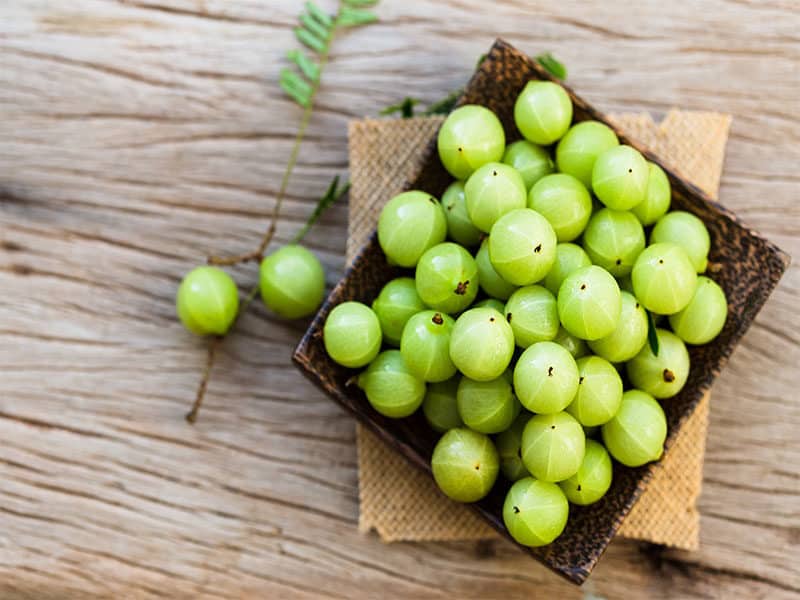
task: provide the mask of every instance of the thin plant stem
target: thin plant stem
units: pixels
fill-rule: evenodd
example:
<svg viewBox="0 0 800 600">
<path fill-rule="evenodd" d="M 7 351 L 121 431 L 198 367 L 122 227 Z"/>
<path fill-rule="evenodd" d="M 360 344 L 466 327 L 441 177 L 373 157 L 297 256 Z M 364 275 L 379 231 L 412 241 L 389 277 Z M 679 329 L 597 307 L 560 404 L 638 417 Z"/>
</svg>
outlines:
<svg viewBox="0 0 800 600">
<path fill-rule="evenodd" d="M 222 266 L 229 266 L 250 261 L 260 261 L 264 254 L 275 233 L 281 206 L 286 193 L 291 176 L 297 162 L 301 145 L 313 111 L 313 103 L 321 81 L 321 76 L 314 83 L 296 135 L 291 153 L 284 172 L 279 190 L 270 220 L 270 223 L 258 246 L 254 251 L 238 255 L 227 257 L 210 256 L 207 261 L 209 265 Z M 329 50 L 327 49 L 320 55 L 319 64 L 320 74 L 327 63 Z M 331 35 L 335 35 L 335 28 Z"/>
<path fill-rule="evenodd" d="M 196 421 L 197 415 L 202 403 L 207 388 L 214 362 L 216 353 L 224 337 L 216 336 L 209 341 L 207 348 L 207 359 L 206 364 L 196 395 L 195 400 L 191 409 L 185 416 L 186 420 L 193 425 Z"/>
<path fill-rule="evenodd" d="M 254 251 L 234 256 L 224 257 L 208 256 L 207 264 L 218 266 L 229 266 L 252 261 L 260 262 L 276 231 L 280 211 L 293 171 L 296 166 L 300 149 L 313 112 L 315 98 L 321 82 L 322 74 L 328 61 L 330 45 L 336 33 L 338 18 L 342 10 L 342 3 L 340 0 L 337 16 L 331 29 L 329 40 L 324 49 L 319 55 L 318 71 L 319 75 L 314 82 L 302 115 L 271 215 L 269 225 L 258 246 Z M 232 325 L 225 336 L 217 336 L 209 341 L 206 366 L 199 384 L 194 404 L 185 419 L 191 424 L 195 422 L 206 392 L 218 349 L 225 338 L 234 328 L 241 317 L 246 311 L 259 291 L 259 286 L 255 285 L 251 290 L 243 302 Z M 299 242 L 311 226 L 309 225 L 299 232 L 294 239 Z"/>
<path fill-rule="evenodd" d="M 194 424 L 203 401 L 217 353 L 227 334 L 224 336 L 215 336 L 209 340 L 207 351 L 207 362 L 197 390 L 195 400 L 191 409 L 185 417 L 190 424 Z M 229 333 L 233 330 L 240 318 L 255 298 L 259 290 L 259 285 L 253 287 L 245 298 L 228 332 Z"/>
</svg>

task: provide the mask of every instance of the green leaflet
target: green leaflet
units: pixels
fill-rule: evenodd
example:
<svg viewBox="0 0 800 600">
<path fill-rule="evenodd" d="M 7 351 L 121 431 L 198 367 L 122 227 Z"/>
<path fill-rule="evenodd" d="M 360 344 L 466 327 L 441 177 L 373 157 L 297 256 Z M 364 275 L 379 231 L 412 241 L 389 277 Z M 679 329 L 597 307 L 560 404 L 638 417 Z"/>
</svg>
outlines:
<svg viewBox="0 0 800 600">
<path fill-rule="evenodd" d="M 423 114 L 428 115 L 444 115 L 449 114 L 453 110 L 458 99 L 463 94 L 463 89 L 459 88 L 450 93 L 448 96 L 430 105 Z"/>
<path fill-rule="evenodd" d="M 298 26 L 294 31 L 297 38 L 300 42 L 316 52 L 324 52 L 326 48 L 326 43 L 307 29 Z"/>
<path fill-rule="evenodd" d="M 317 37 L 324 41 L 328 41 L 330 34 L 330 27 L 325 26 L 308 14 L 301 14 L 299 19 L 304 28 Z"/>
<path fill-rule="evenodd" d="M 348 191 L 351 185 L 349 181 L 344 183 L 341 187 L 339 186 L 340 176 L 336 175 L 322 197 L 318 200 L 315 208 L 304 226 L 293 238 L 291 243 L 297 243 L 301 241 L 323 213 L 345 195 Z"/>
<path fill-rule="evenodd" d="M 346 27 L 362 25 L 377 21 L 377 17 L 373 12 L 344 6 L 340 10 L 336 21 L 336 25 Z"/>
<path fill-rule="evenodd" d="M 647 315 L 648 319 L 648 332 L 647 336 L 648 340 L 651 350 L 655 356 L 658 356 L 659 350 L 659 341 L 657 335 L 655 320 L 653 316 L 649 311 L 645 311 Z"/>
<path fill-rule="evenodd" d="M 535 57 L 535 60 L 547 71 L 556 78 L 562 80 L 566 79 L 567 75 L 566 67 L 559 61 L 553 57 L 551 53 L 547 52 Z"/>
<path fill-rule="evenodd" d="M 287 95 L 304 108 L 310 107 L 322 74 L 322 65 L 326 62 L 329 44 L 335 33 L 337 27 L 352 27 L 377 21 L 377 17 L 372 11 L 362 9 L 377 4 L 377 0 L 339 0 L 338 12 L 335 17 L 330 16 L 313 1 L 309 0 L 305 4 L 305 11 L 299 15 L 299 26 L 293 29 L 297 40 L 311 51 L 310 55 L 298 49 L 287 51 L 287 58 L 296 64 L 300 74 L 288 69 L 282 69 L 280 73 L 280 85 Z"/>
<path fill-rule="evenodd" d="M 321 9 L 313 2 L 310 1 L 305 4 L 306 11 L 323 26 L 329 30 L 333 24 L 333 21 L 330 16 Z"/>
<path fill-rule="evenodd" d="M 385 108 L 380 111 L 379 115 L 389 115 L 397 113 L 401 114 L 402 118 L 410 118 L 414 116 L 414 106 L 420 102 L 418 98 L 406 97 L 401 101 Z"/>
<path fill-rule="evenodd" d="M 301 50 L 294 49 L 287 52 L 287 57 L 295 63 L 301 71 L 310 81 L 315 82 L 319 80 L 319 68 L 317 64 L 305 55 Z"/>
<path fill-rule="evenodd" d="M 311 97 L 312 89 L 311 85 L 295 72 L 288 68 L 283 68 L 280 73 L 280 78 L 279 82 L 282 89 L 299 104 L 304 107 L 308 107 Z"/>
</svg>

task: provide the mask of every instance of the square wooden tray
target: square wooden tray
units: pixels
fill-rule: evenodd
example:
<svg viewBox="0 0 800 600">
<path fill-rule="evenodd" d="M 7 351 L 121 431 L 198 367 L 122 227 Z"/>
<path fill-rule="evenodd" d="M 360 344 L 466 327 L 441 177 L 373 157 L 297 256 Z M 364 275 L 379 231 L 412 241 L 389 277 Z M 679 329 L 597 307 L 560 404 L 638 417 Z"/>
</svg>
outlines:
<svg viewBox="0 0 800 600">
<path fill-rule="evenodd" d="M 729 304 L 729 317 L 721 334 L 707 346 L 689 347 L 691 368 L 688 381 L 679 395 L 662 402 L 669 423 L 665 449 L 668 453 L 678 431 L 708 389 L 788 266 L 789 257 L 770 242 L 740 224 L 732 213 L 711 200 L 705 193 L 673 173 L 649 152 L 643 151 L 646 158 L 659 164 L 668 175 L 672 188 L 672 208 L 692 212 L 704 221 L 711 235 L 710 276 L 724 288 Z M 414 273 L 388 265 L 374 233 L 320 309 L 292 356 L 301 372 L 413 464 L 429 473 L 431 452 L 439 437 L 418 413 L 406 419 L 390 420 L 373 410 L 360 389 L 347 383 L 356 372 L 338 365 L 326 355 L 321 332 L 330 309 L 342 302 L 355 299 L 369 305 L 385 283 L 398 276 Z M 521 548 L 567 579 L 580 585 L 587 577 L 649 481 L 657 464 L 630 469 L 615 462 L 612 487 L 602 500 L 588 507 L 570 506 L 569 521 L 563 534 L 552 544 L 538 549 Z M 513 105 L 519 93 L 530 79 L 555 80 L 543 68 L 502 40 L 497 40 L 467 86 L 458 104 L 481 104 L 493 110 L 503 123 L 508 143 L 521 138 L 513 119 Z M 452 179 L 440 163 L 434 142 L 428 149 L 426 162 L 418 177 L 406 184 L 405 189 L 420 189 L 439 197 Z M 512 541 L 502 521 L 502 505 L 509 483 L 501 477 L 488 497 L 471 506 L 490 523 Z M 592 119 L 606 123 L 614 129 L 622 143 L 637 146 L 607 120 L 605 116 L 564 86 L 574 103 L 574 122 Z"/>
</svg>

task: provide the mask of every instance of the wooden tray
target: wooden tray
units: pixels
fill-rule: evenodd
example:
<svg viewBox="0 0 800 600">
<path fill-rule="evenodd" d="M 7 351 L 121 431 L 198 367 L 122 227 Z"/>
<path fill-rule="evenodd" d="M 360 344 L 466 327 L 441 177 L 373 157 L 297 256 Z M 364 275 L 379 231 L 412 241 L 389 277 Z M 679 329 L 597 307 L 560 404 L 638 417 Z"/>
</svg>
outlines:
<svg viewBox="0 0 800 600">
<path fill-rule="evenodd" d="M 710 264 L 715 268 L 710 276 L 724 288 L 729 304 L 729 317 L 721 334 L 708 346 L 690 347 L 691 367 L 688 381 L 679 395 L 662 402 L 669 423 L 665 449 L 668 453 L 678 431 L 708 389 L 788 266 L 789 257 L 774 245 L 740 224 L 731 212 L 711 200 L 703 191 L 674 174 L 650 153 L 643 151 L 647 159 L 659 164 L 668 175 L 672 188 L 672 208 L 691 212 L 704 220 L 711 236 Z M 388 265 L 374 233 L 320 309 L 292 356 L 301 372 L 413 464 L 429 473 L 431 453 L 438 438 L 419 413 L 403 420 L 388 419 L 372 409 L 361 390 L 347 382 L 355 372 L 335 364 L 325 353 L 321 331 L 332 307 L 349 299 L 371 304 L 383 285 L 395 277 L 414 273 Z M 630 469 L 615 462 L 612 487 L 601 501 L 588 507 L 571 506 L 566 530 L 554 543 L 540 549 L 523 549 L 568 580 L 580 584 L 585 580 L 652 476 L 656 464 Z M 515 98 L 530 79 L 554 80 L 544 69 L 501 39 L 496 41 L 467 86 L 458 104 L 481 104 L 493 110 L 503 123 L 508 143 L 521 138 L 512 118 Z M 431 143 L 422 172 L 404 188 L 420 189 L 439 197 L 452 180 L 439 161 L 435 143 Z M 471 506 L 499 531 L 510 539 L 502 520 L 502 506 L 509 483 L 501 477 L 488 497 Z M 614 129 L 621 142 L 636 146 L 598 111 L 564 85 L 573 102 L 575 122 L 592 119 L 604 122 Z"/>
</svg>

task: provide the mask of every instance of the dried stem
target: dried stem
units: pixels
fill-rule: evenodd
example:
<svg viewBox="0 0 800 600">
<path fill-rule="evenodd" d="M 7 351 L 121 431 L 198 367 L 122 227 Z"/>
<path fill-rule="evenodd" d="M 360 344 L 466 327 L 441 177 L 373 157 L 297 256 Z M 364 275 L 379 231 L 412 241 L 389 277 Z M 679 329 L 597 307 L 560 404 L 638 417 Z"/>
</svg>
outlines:
<svg viewBox="0 0 800 600">
<path fill-rule="evenodd" d="M 285 169 L 268 228 L 263 236 L 259 245 L 254 251 L 234 256 L 224 257 L 210 256 L 207 261 L 209 265 L 228 266 L 250 261 L 260 261 L 264 254 L 275 233 L 281 206 L 286 193 L 293 169 L 296 165 L 300 148 L 302 142 L 313 111 L 313 103 L 321 81 L 321 76 L 313 85 L 308 103 L 304 110 L 291 153 Z M 319 66 L 320 73 L 324 68 L 328 59 L 328 48 L 320 55 Z"/>
<path fill-rule="evenodd" d="M 196 420 L 197 414 L 201 406 L 206 391 L 217 350 L 224 337 L 216 336 L 209 341 L 207 349 L 207 358 L 206 365 L 196 395 L 194 403 L 190 411 L 186 414 L 185 418 L 190 424 L 194 424 Z"/>
<path fill-rule="evenodd" d="M 203 401 L 207 388 L 217 351 L 224 340 L 226 336 L 215 336 L 209 340 L 206 366 L 197 390 L 196 397 L 192 408 L 186 415 L 186 419 L 189 423 L 194 424 Z M 228 332 L 230 333 L 236 325 L 240 317 L 247 309 L 254 299 L 259 290 L 259 286 L 254 286 L 245 298 L 237 315 Z"/>
<path fill-rule="evenodd" d="M 288 188 L 292 173 L 297 163 L 300 148 L 310 121 L 314 106 L 314 101 L 320 85 L 322 73 L 329 59 L 329 42 L 319 56 L 318 70 L 319 75 L 314 82 L 303 112 L 272 212 L 269 225 L 257 248 L 250 252 L 229 257 L 209 256 L 207 260 L 208 265 L 223 266 L 231 266 L 252 261 L 260 262 L 276 231 L 280 210 Z M 226 336 L 217 336 L 209 342 L 206 366 L 198 388 L 196 398 L 192 408 L 186 416 L 186 420 L 193 424 L 196 420 L 198 412 L 202 404 L 208 384 L 218 348 Z M 244 301 L 228 332 L 232 331 L 239 319 L 246 311 L 259 291 L 259 286 L 255 285 Z M 335 34 L 336 24 L 330 32 L 330 40 Z M 303 236 L 307 228 L 302 231 Z"/>
</svg>

